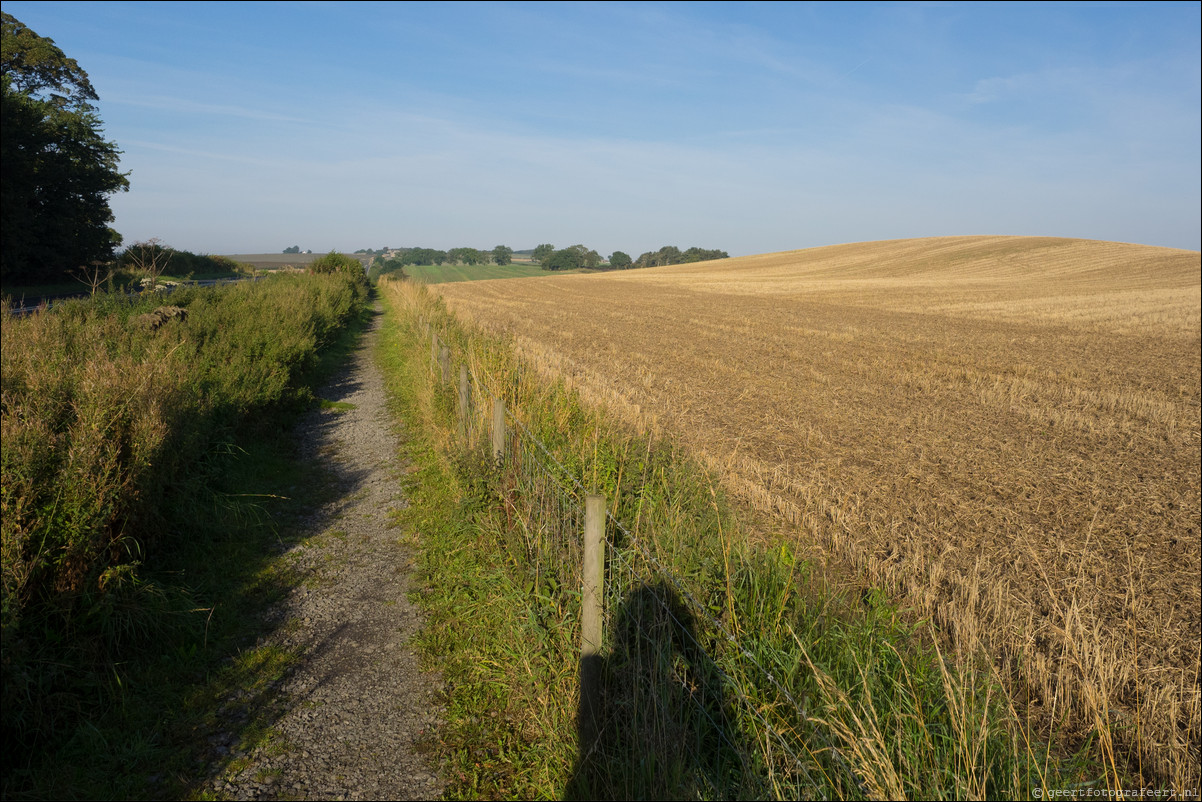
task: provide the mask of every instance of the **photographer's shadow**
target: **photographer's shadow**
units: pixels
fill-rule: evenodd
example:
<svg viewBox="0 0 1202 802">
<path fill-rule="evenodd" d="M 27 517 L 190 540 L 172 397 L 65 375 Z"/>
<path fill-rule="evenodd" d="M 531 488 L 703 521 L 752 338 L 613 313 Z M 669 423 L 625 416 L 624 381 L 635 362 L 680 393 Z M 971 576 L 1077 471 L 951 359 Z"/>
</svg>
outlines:
<svg viewBox="0 0 1202 802">
<path fill-rule="evenodd" d="M 586 657 L 581 664 L 581 699 L 578 712 L 579 751 L 574 772 L 564 795 L 569 799 L 636 799 L 737 798 L 746 794 L 746 751 L 738 738 L 722 683 L 722 674 L 699 643 L 695 618 L 670 583 L 661 581 L 642 585 L 630 591 L 613 620 L 613 651 L 608 657 Z"/>
</svg>

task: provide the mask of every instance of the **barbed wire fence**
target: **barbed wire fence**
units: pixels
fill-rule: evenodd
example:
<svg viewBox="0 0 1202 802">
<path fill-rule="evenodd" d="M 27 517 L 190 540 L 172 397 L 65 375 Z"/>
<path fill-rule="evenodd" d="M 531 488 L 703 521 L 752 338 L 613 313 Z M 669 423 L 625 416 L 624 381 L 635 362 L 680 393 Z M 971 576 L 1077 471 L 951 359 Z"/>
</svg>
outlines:
<svg viewBox="0 0 1202 802">
<path fill-rule="evenodd" d="M 796 799 L 868 794 L 823 724 L 789 688 L 786 679 L 798 666 L 780 665 L 744 644 L 696 596 L 685 581 L 657 558 L 652 547 L 602 505 L 601 522 L 604 576 L 600 599 L 600 657 L 610 662 L 606 687 L 587 688 L 582 657 L 582 713 L 592 700 L 601 719 L 593 723 L 595 743 L 580 745 L 601 765 L 614 760 L 614 749 L 665 750 L 689 775 L 699 797 Z M 562 602 L 579 607 L 585 620 L 587 588 L 582 591 L 590 492 L 494 391 L 487 377 L 462 354 L 455 373 L 451 348 L 429 320 L 419 317 L 419 329 L 430 339 L 432 371 L 447 393 L 457 392 L 458 436 L 465 451 L 491 462 L 509 529 L 521 533 L 534 585 L 559 595 Z M 662 714 L 665 692 L 673 697 L 670 721 L 639 721 Z M 584 655 L 590 654 L 587 630 L 582 636 Z M 626 683 L 616 694 L 614 682 Z"/>
</svg>

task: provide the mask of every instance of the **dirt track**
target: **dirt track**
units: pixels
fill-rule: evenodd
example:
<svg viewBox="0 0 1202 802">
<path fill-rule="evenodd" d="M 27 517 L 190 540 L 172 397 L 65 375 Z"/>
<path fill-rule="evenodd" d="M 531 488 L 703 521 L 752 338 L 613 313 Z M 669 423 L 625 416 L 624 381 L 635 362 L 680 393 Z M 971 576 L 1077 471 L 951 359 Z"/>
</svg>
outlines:
<svg viewBox="0 0 1202 802">
<path fill-rule="evenodd" d="M 314 411 L 298 429 L 303 458 L 318 461 L 337 488 L 333 501 L 308 511 L 301 524 L 311 534 L 282 555 L 305 580 L 269 613 L 265 628 L 271 632 L 261 642 L 300 656 L 265 703 L 275 715 L 268 744 L 248 753 L 238 752 L 233 731 L 216 736 L 212 745 L 214 758 L 202 791 L 234 799 L 435 799 L 443 786 L 419 748 L 440 718 L 438 677 L 422 672 L 409 641 L 420 626 L 419 610 L 407 600 L 412 554 L 398 543 L 398 531 L 389 525 L 389 512 L 405 504 L 399 493 L 396 435 L 386 405 L 383 378 L 371 355 L 380 324 L 379 315 L 343 373 L 321 392 L 321 398 L 354 406 L 336 411 Z M 233 702 L 225 712 L 232 723 L 247 718 Z"/>
</svg>

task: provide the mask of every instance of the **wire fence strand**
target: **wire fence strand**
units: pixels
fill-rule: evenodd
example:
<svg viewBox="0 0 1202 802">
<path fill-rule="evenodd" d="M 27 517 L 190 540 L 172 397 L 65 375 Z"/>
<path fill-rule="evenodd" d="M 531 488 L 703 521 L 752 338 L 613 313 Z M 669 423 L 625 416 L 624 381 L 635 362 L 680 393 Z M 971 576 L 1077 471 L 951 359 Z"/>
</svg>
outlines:
<svg viewBox="0 0 1202 802">
<path fill-rule="evenodd" d="M 698 600 L 685 581 L 658 559 L 650 546 L 629 527 L 606 512 L 605 639 L 603 651 L 611 655 L 620 652 L 628 659 L 645 659 L 643 652 L 657 642 L 670 642 L 690 659 L 666 658 L 665 676 L 681 691 L 677 694 L 720 743 L 697 748 L 696 762 L 720 767 L 700 774 L 698 792 L 705 797 L 719 796 L 732 790 L 722 771 L 740 775 L 743 792 L 789 799 L 822 797 L 832 788 L 831 765 L 837 767 L 841 782 L 867 793 L 821 723 L 813 719 L 781 678 L 797 667 L 774 665 L 758 657 Z M 567 604 L 579 604 L 583 551 L 586 487 L 506 405 L 506 435 L 496 478 L 508 529 L 522 534 L 528 570 L 540 592 L 554 594 Z M 498 398 L 487 375 L 468 358 L 468 401 L 459 421 L 465 450 L 491 462 L 491 411 Z M 423 322 L 431 342 L 432 379 L 441 380 L 440 350 L 448 341 Z"/>
</svg>

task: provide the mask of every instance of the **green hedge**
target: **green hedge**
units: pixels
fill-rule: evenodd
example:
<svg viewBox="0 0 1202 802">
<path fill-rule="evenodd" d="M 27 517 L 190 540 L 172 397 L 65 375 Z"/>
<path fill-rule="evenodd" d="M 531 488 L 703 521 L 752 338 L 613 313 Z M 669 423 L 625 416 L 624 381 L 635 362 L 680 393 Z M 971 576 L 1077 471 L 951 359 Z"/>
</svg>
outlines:
<svg viewBox="0 0 1202 802">
<path fill-rule="evenodd" d="M 181 290 L 166 299 L 101 296 L 25 317 L 2 314 L 2 489 L 0 493 L 3 593 L 2 611 L 4 732 L 6 741 L 30 746 L 80 709 L 79 688 L 119 654 L 129 640 L 154 629 L 153 590 L 138 576 L 142 561 L 192 535 L 180 521 L 184 510 L 195 508 L 216 465 L 213 455 L 230 450 L 246 427 L 278 426 L 282 415 L 313 398 L 304 381 L 321 351 L 366 307 L 367 283 L 343 273 L 327 275 L 292 274 L 218 288 Z M 178 311 L 151 312 L 165 302 Z"/>
</svg>

